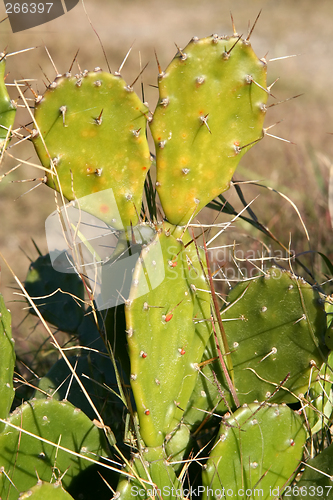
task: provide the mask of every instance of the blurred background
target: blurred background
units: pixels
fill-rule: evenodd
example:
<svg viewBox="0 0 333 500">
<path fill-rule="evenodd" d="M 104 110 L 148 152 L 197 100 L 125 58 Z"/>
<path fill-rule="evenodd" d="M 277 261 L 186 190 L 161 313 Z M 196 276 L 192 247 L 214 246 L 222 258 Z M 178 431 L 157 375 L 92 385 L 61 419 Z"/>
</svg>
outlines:
<svg viewBox="0 0 333 500">
<path fill-rule="evenodd" d="M 290 203 L 274 192 L 249 185 L 241 187 L 247 202 L 260 195 L 251 206 L 258 217 L 284 244 L 299 253 L 317 250 L 333 260 L 332 225 L 328 200 L 330 171 L 332 176 L 333 142 L 333 2 L 328 0 L 208 0 L 204 2 L 197 0 L 85 0 L 65 15 L 44 25 L 13 34 L 8 21 L 0 23 L 0 51 L 14 52 L 29 47 L 38 47 L 32 51 L 16 55 L 7 59 L 7 83 L 24 78 L 37 80 L 31 85 L 39 93 L 43 93 L 47 84 L 55 78 L 55 71 L 45 50 L 46 46 L 59 73 L 67 72 L 76 52 L 80 48 L 77 60 L 81 69 L 92 69 L 99 66 L 107 71 L 107 64 L 96 31 L 102 43 L 112 72 L 118 69 L 131 44 L 133 49 L 122 71 L 123 76 L 130 85 L 140 72 L 140 57 L 143 65 L 150 62 L 142 77 L 144 85 L 145 99 L 153 111 L 158 97 L 156 89 L 157 69 L 154 53 L 155 48 L 162 68 L 166 67 L 176 53 L 175 43 L 183 48 L 193 36 L 203 37 L 213 34 L 232 34 L 230 12 L 232 12 L 238 34 L 246 33 L 262 8 L 262 13 L 251 38 L 252 44 L 258 56 L 270 59 L 281 58 L 268 64 L 268 82 L 272 83 L 279 78 L 272 90 L 277 102 L 301 94 L 302 96 L 271 108 L 267 114 L 265 127 L 279 122 L 270 132 L 295 144 L 267 137 L 251 149 L 242 159 L 235 176 L 236 180 L 257 180 L 289 197 L 297 206 L 310 235 L 310 242 L 306 237 L 298 216 Z M 16 181 L 43 177 L 43 171 L 23 165 L 14 172 L 2 178 L 0 185 L 0 250 L 20 280 L 24 281 L 29 264 L 28 256 L 33 260 L 38 256 L 32 238 L 43 254 L 47 252 L 44 224 L 47 216 L 55 209 L 53 192 L 44 185 L 26 194 L 38 181 L 22 183 Z M 1 277 L 0 290 L 13 314 L 14 336 L 21 339 L 33 339 L 37 344 L 44 334 L 33 319 L 24 320 L 24 302 L 14 293 L 17 286 L 5 263 L 1 260 Z M 238 240 L 249 249 L 261 248 L 257 241 L 263 236 L 257 231 L 240 221 L 226 232 L 219 244 L 230 244 Z M 9 151 L 16 159 L 6 158 L 0 166 L 0 177 L 19 163 L 18 159 L 39 165 L 33 146 L 26 141 L 23 145 L 14 147 Z M 315 259 L 307 264 L 317 266 L 319 281 L 325 281 L 325 264 Z M 237 208 L 241 208 L 235 189 L 230 189 L 224 196 Z M 17 115 L 17 125 L 27 125 L 31 119 L 23 108 Z M 0 6 L 0 19 L 6 17 L 3 2 Z M 140 78 L 134 88 L 141 97 Z M 11 88 L 11 97 L 17 98 L 17 89 Z M 79 71 L 76 62 L 72 73 Z M 291 55 L 296 57 L 282 58 Z"/>
</svg>

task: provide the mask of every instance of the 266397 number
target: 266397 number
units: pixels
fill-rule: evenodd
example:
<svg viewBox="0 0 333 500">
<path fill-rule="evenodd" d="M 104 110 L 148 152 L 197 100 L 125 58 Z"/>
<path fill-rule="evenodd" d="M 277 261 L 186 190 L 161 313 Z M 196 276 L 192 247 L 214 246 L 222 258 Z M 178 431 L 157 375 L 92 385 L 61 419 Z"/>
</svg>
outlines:
<svg viewBox="0 0 333 500">
<path fill-rule="evenodd" d="M 328 496 L 333 486 L 312 486 L 314 485 L 308 486 L 299 486 L 287 486 L 284 491 L 284 497 L 303 497 L 307 496 L 319 498 Z"/>
<path fill-rule="evenodd" d="M 37 13 L 35 14 L 49 13 L 54 3 L 22 3 L 24 4 L 16 3 L 6 3 L 5 6 L 7 14 L 28 14 L 28 13 L 32 14 Z"/>
</svg>

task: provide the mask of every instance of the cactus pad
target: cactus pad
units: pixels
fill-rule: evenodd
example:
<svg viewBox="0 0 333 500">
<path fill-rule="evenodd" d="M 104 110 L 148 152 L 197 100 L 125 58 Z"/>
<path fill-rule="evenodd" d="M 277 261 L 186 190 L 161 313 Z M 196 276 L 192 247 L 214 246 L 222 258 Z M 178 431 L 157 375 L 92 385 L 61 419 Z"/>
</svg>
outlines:
<svg viewBox="0 0 333 500">
<path fill-rule="evenodd" d="M 39 481 L 37 484 L 27 491 L 23 493 L 21 493 L 18 500 L 27 500 L 25 499 L 34 500 L 73 500 L 73 497 L 63 489 L 59 483 L 47 483 Z"/>
<path fill-rule="evenodd" d="M 104 453 L 105 443 L 103 434 L 84 414 L 67 402 L 61 402 L 54 400 L 31 400 L 15 410 L 8 420 L 4 430 L 0 435 L 0 466 L 6 472 L 0 475 L 0 497 L 10 500 L 16 500 L 20 491 L 25 491 L 36 484 L 36 476 L 43 481 L 49 482 L 56 469 L 60 475 L 66 472 L 62 478 L 62 483 L 67 489 L 74 478 L 91 464 L 84 456 L 94 460 Z M 80 458 L 65 451 L 57 448 L 57 444 L 69 450 L 81 454 Z M 40 440 L 39 436 L 55 444 L 55 447 Z M 11 425 L 33 434 L 34 436 L 29 435 L 14 428 Z"/>
<path fill-rule="evenodd" d="M 184 225 L 210 201 L 229 188 L 230 181 L 241 157 L 249 148 L 263 136 L 262 126 L 265 114 L 267 97 L 266 82 L 266 63 L 257 57 L 248 41 L 235 36 L 227 37 L 213 36 L 201 39 L 194 38 L 183 50 L 179 51 L 166 70 L 159 75 L 159 100 L 151 127 L 156 149 L 157 177 L 157 189 L 167 220 L 176 225 Z"/>
<path fill-rule="evenodd" d="M 94 72 L 84 72 L 74 77 L 67 75 L 59 77 L 51 84 L 42 98 L 36 103 L 35 118 L 40 133 L 34 138 L 34 144 L 43 166 L 50 170 L 52 162 L 57 174 L 47 172 L 47 184 L 58 191 L 60 187 L 67 200 L 80 199 L 79 206 L 85 211 L 120 229 L 136 224 L 140 213 L 144 180 L 150 165 L 150 154 L 145 132 L 147 108 L 122 78 L 96 69 Z"/>
<path fill-rule="evenodd" d="M 167 433 L 173 430 L 182 417 L 183 410 L 193 389 L 197 375 L 195 364 L 199 362 L 210 334 L 209 322 L 210 314 L 210 294 L 200 290 L 208 290 L 195 249 L 193 243 L 186 247 L 180 238 L 182 229 L 165 227 L 143 251 L 134 271 L 131 293 L 125 309 L 131 367 L 131 383 L 136 403 L 140 424 L 140 432 L 146 446 L 158 446 L 162 444 Z"/>
<path fill-rule="evenodd" d="M 231 496 L 238 499 L 249 498 L 259 498 L 263 500 L 279 497 L 284 486 L 290 482 L 301 460 L 303 448 L 306 438 L 306 432 L 301 418 L 285 405 L 261 406 L 257 404 L 250 404 L 238 409 L 230 418 L 223 420 L 220 428 L 219 435 L 208 459 L 207 467 L 203 474 L 203 483 L 205 491 L 204 499 L 208 498 L 209 489 L 215 492 L 213 497 L 218 498 L 218 494 L 224 489 L 226 497 Z"/>
<path fill-rule="evenodd" d="M 306 393 L 311 383 L 316 377 L 327 355 L 327 349 L 324 344 L 326 325 L 326 316 L 319 294 L 305 281 L 278 269 L 272 268 L 262 276 L 249 281 L 241 282 L 229 293 L 228 300 L 232 306 L 221 314 L 230 348 L 234 371 L 235 385 L 241 402 L 261 401 L 270 396 L 284 379 L 288 378 L 283 385 L 285 389 L 277 391 L 273 401 L 295 402 L 298 395 Z"/>
<path fill-rule="evenodd" d="M 0 293 L 0 418 L 7 418 L 14 398 L 13 377 L 15 362 L 14 339 L 12 338 L 11 325 L 11 315 L 4 303 L 2 295 Z M 4 424 L 0 423 L 0 430 L 3 430 Z"/>
</svg>

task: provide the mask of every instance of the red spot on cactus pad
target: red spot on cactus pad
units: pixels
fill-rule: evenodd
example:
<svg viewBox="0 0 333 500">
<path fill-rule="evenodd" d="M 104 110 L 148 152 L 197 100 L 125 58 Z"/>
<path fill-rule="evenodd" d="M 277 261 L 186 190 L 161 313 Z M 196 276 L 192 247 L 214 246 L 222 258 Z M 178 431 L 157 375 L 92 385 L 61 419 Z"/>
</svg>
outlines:
<svg viewBox="0 0 333 500">
<path fill-rule="evenodd" d="M 168 322 L 172 319 L 173 315 L 172 313 L 168 313 L 165 317 L 165 322 Z"/>
<path fill-rule="evenodd" d="M 144 413 L 146 414 L 144 415 L 150 415 L 150 413 L 149 409 L 146 409 Z"/>
<path fill-rule="evenodd" d="M 108 205 L 103 204 L 101 205 L 100 206 L 100 212 L 105 214 L 109 212 L 109 208 L 110 209 Z"/>
</svg>

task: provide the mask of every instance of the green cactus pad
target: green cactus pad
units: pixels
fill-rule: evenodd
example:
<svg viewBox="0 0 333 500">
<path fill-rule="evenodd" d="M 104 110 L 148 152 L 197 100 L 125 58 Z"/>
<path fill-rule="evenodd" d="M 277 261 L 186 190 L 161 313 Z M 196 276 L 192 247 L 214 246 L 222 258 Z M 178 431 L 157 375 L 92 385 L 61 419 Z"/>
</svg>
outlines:
<svg viewBox="0 0 333 500">
<path fill-rule="evenodd" d="M 0 56 L 0 150 L 7 145 L 6 139 L 10 138 L 10 132 L 8 135 L 8 131 L 12 129 L 16 113 L 16 107 L 13 102 L 10 98 L 6 88 L 5 81 L 5 71 L 6 65 L 5 58 L 5 54 L 1 53 Z"/>
<path fill-rule="evenodd" d="M 45 94 L 36 104 L 35 117 L 40 133 L 33 140 L 38 155 L 44 167 L 50 169 L 52 159 L 58 175 L 47 173 L 47 185 L 58 190 L 60 186 L 65 197 L 69 200 L 78 199 L 81 209 L 92 214 L 118 229 L 122 229 L 136 224 L 141 209 L 142 195 L 145 177 L 150 167 L 150 154 L 146 136 L 146 118 L 147 108 L 121 77 L 97 70 L 93 72 L 85 72 L 74 77 L 67 75 L 57 78 L 49 87 Z"/>
<path fill-rule="evenodd" d="M 21 493 L 18 500 L 27 500 L 25 499 L 34 500 L 73 500 L 73 497 L 63 489 L 59 483 L 46 483 L 41 481 L 37 483 L 37 484 L 27 491 L 23 493 Z"/>
<path fill-rule="evenodd" d="M 59 474 L 59 478 L 63 473 L 62 482 L 63 486 L 67 489 L 76 476 L 92 465 L 91 461 L 85 460 L 85 456 L 93 460 L 97 460 L 101 454 L 106 453 L 103 433 L 79 410 L 66 401 L 61 402 L 51 399 L 49 400 L 31 400 L 15 410 L 8 420 L 4 430 L 0 435 L 0 467 L 5 471 L 0 476 L 0 497 L 10 500 L 17 500 L 20 491 L 26 491 L 36 484 L 36 479 L 49 482 L 54 473 Z M 57 449 L 57 444 L 69 450 L 81 454 L 80 458 L 61 449 Z M 54 443 L 55 447 L 42 441 L 39 437 Z M 21 432 L 12 426 L 25 430 Z M 35 437 L 27 434 L 26 432 L 32 433 Z"/>
<path fill-rule="evenodd" d="M 202 290 L 208 289 L 193 243 L 185 247 L 184 242 L 179 239 L 184 229 L 165 226 L 143 251 L 134 271 L 132 286 L 128 302 L 125 308 L 131 369 L 131 383 L 139 418 L 141 435 L 147 447 L 161 445 L 166 435 L 174 429 L 181 419 L 185 407 L 193 389 L 197 375 L 196 365 L 200 360 L 211 331 L 209 327 L 210 309 L 210 295 Z M 200 319 L 207 320 L 200 323 Z"/>
<path fill-rule="evenodd" d="M 0 293 L 0 418 L 4 419 L 8 417 L 15 393 L 13 386 L 13 377 L 15 362 L 14 339 L 12 338 L 11 323 L 11 315 L 5 306 L 3 297 Z M 0 431 L 4 429 L 4 424 L 0 422 Z"/>
<path fill-rule="evenodd" d="M 262 130 L 267 98 L 266 83 L 266 63 L 257 57 L 248 41 L 235 36 L 227 37 L 212 36 L 204 39 L 194 38 L 182 51 L 178 53 L 165 71 L 159 75 L 159 100 L 151 127 L 156 149 L 157 177 L 157 190 L 167 219 L 172 223 L 178 225 L 184 225 L 209 202 L 228 188 L 233 174 L 242 155 L 264 135 Z"/>
<path fill-rule="evenodd" d="M 39 257 L 36 261 L 31 263 L 29 269 L 25 282 L 25 289 L 32 298 L 45 320 L 56 326 L 58 329 L 66 332 L 75 333 L 84 316 L 84 287 L 82 281 L 77 274 L 70 274 L 57 272 L 52 266 L 49 254 Z M 31 313 L 36 314 L 33 308 L 29 308 Z"/>
<path fill-rule="evenodd" d="M 237 284 L 226 299 L 232 306 L 221 312 L 233 362 L 235 384 L 240 401 L 248 403 L 257 400 L 261 401 L 269 397 L 278 387 L 283 380 L 284 389 L 280 389 L 271 401 L 295 402 L 298 396 L 305 393 L 316 378 L 322 364 L 327 358 L 327 349 L 324 343 L 326 327 L 326 318 L 324 308 L 319 295 L 309 284 L 287 272 L 272 268 L 263 276 Z"/>
<path fill-rule="evenodd" d="M 220 498 L 219 494 L 225 491 L 224 496 L 242 499 L 246 498 L 251 499 L 259 498 L 263 500 L 277 498 L 282 493 L 283 487 L 291 481 L 302 458 L 303 447 L 306 440 L 306 434 L 301 417 L 285 405 L 261 406 L 257 404 L 250 404 L 238 409 L 230 418 L 225 418 L 220 426 L 219 434 L 208 460 L 206 469 L 203 473 L 204 499 L 211 498 Z"/>
</svg>

